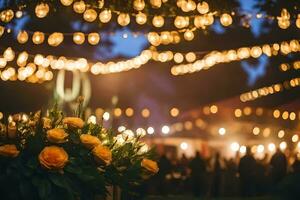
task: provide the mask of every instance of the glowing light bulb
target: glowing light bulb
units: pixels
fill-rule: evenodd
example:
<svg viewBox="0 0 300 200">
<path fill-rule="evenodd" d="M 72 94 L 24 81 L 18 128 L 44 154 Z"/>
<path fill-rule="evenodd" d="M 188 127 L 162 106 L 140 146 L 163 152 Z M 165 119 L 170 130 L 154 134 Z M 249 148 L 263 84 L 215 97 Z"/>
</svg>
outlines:
<svg viewBox="0 0 300 200">
<path fill-rule="evenodd" d="M 147 129 L 147 133 L 150 135 L 154 134 L 154 130 L 155 131 L 153 127 L 148 127 Z"/>
<path fill-rule="evenodd" d="M 108 112 L 104 112 L 103 116 L 103 120 L 108 121 L 110 118 L 110 113 Z"/>
<path fill-rule="evenodd" d="M 42 18 L 46 17 L 49 12 L 49 5 L 46 3 L 41 3 L 39 4 L 35 7 L 35 11 L 36 15 L 38 18 Z"/>
<path fill-rule="evenodd" d="M 107 23 L 111 20 L 112 16 L 111 10 L 107 9 L 106 9 L 102 11 L 101 11 L 99 15 L 99 20 L 103 23 Z"/>
<path fill-rule="evenodd" d="M 157 27 L 158 28 L 162 27 L 164 24 L 164 18 L 161 16 L 154 16 L 152 22 L 153 26 Z"/>
<path fill-rule="evenodd" d="M 80 45 L 84 43 L 85 39 L 85 35 L 84 34 L 80 32 L 77 32 L 73 34 L 73 42 L 76 44 Z"/>
<path fill-rule="evenodd" d="M 162 127 L 162 133 L 166 135 L 170 133 L 170 129 L 169 126 L 165 125 Z"/>
<path fill-rule="evenodd" d="M 136 23 L 142 25 L 146 23 L 147 21 L 147 15 L 141 12 L 139 12 L 136 16 Z"/>
<path fill-rule="evenodd" d="M 220 22 L 223 26 L 227 26 L 231 25 L 233 20 L 232 19 L 231 15 L 230 15 L 226 13 L 225 13 L 221 15 Z"/>
<path fill-rule="evenodd" d="M 17 36 L 17 39 L 20 44 L 23 44 L 27 42 L 29 37 L 28 38 L 28 33 L 25 31 L 20 31 Z"/>
<path fill-rule="evenodd" d="M 222 136 L 226 134 L 226 129 L 222 127 L 223 128 L 219 128 L 218 132 L 220 136 L 221 135 Z"/>
<path fill-rule="evenodd" d="M 186 142 L 182 142 L 180 145 L 180 148 L 185 151 L 186 150 L 187 150 L 189 146 Z"/>
<path fill-rule="evenodd" d="M 88 9 L 84 12 L 83 16 L 84 20 L 88 22 L 92 22 L 96 20 L 97 16 L 97 12 L 93 9 Z"/>
<path fill-rule="evenodd" d="M 123 26 L 127 26 L 130 22 L 130 17 L 128 13 L 120 13 L 117 19 L 119 25 Z"/>
<path fill-rule="evenodd" d="M 234 143 L 231 143 L 230 147 L 232 151 L 236 152 L 240 150 L 239 149 L 240 145 L 236 142 L 232 142 Z"/>
</svg>

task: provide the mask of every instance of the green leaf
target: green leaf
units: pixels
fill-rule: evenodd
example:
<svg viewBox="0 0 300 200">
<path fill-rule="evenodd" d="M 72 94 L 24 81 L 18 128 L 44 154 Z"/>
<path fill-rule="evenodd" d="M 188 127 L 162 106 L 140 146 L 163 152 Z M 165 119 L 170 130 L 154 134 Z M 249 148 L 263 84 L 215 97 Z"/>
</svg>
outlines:
<svg viewBox="0 0 300 200">
<path fill-rule="evenodd" d="M 42 199 L 47 199 L 47 197 L 51 191 L 51 183 L 46 179 L 41 179 L 39 182 L 40 184 L 38 188 L 39 197 Z"/>
<path fill-rule="evenodd" d="M 32 195 L 31 186 L 30 182 L 26 181 L 21 181 L 19 185 L 19 190 L 20 188 L 21 196 L 24 198 L 22 199 L 27 199 L 31 197 L 32 199 Z"/>
</svg>

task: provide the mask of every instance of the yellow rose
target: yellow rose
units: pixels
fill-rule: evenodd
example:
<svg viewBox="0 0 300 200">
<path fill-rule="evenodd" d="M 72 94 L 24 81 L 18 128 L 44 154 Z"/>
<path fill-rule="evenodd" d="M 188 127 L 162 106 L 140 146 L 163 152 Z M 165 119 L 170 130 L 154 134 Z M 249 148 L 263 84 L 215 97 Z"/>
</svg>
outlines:
<svg viewBox="0 0 300 200">
<path fill-rule="evenodd" d="M 0 154 L 1 156 L 10 157 L 16 157 L 18 156 L 20 152 L 15 145 L 8 144 L 6 145 L 0 146 Z"/>
<path fill-rule="evenodd" d="M 158 166 L 156 162 L 149 159 L 143 159 L 141 163 L 141 166 L 147 170 L 153 173 L 157 173 L 159 170 Z"/>
<path fill-rule="evenodd" d="M 95 147 L 94 147 L 92 151 L 92 152 L 94 156 L 97 161 L 102 161 L 107 165 L 109 165 L 111 163 L 112 159 L 112 155 L 111 151 L 108 147 L 100 145 L 99 145 Z"/>
<path fill-rule="evenodd" d="M 49 118 L 45 117 L 43 117 L 43 128 L 47 129 L 51 129 L 52 128 L 51 124 L 51 120 Z"/>
<path fill-rule="evenodd" d="M 66 142 L 66 137 L 67 139 L 68 135 L 64 130 L 64 129 L 59 128 L 55 128 L 55 129 L 48 130 L 47 133 L 47 138 L 50 142 L 57 143 L 62 143 Z"/>
<path fill-rule="evenodd" d="M 82 128 L 84 126 L 84 122 L 81 118 L 73 117 L 67 117 L 63 119 L 63 123 L 68 125 L 69 126 L 76 128 Z"/>
<path fill-rule="evenodd" d="M 56 170 L 63 169 L 66 164 L 67 164 L 68 160 L 68 155 L 66 151 L 63 148 L 55 146 L 47 146 L 49 147 L 45 147 L 40 153 L 38 158 L 41 165 L 47 169 L 52 169 Z"/>
<path fill-rule="evenodd" d="M 10 122 L 8 125 L 7 131 L 8 135 L 8 138 L 12 139 L 16 138 L 17 133 L 17 129 L 16 124 L 15 122 Z"/>
<path fill-rule="evenodd" d="M 93 136 L 89 134 L 82 134 L 80 137 L 81 142 L 86 148 L 91 149 L 101 144 L 100 140 L 95 136 Z"/>
</svg>

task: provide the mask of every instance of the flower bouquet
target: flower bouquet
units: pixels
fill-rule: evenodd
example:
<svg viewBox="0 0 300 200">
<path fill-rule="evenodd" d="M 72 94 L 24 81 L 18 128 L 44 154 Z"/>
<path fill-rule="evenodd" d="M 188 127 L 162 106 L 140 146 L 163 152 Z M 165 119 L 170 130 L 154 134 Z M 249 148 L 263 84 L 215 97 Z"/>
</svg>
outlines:
<svg viewBox="0 0 300 200">
<path fill-rule="evenodd" d="M 8 117 L 7 123 L 0 123 L 0 185 L 1 199 L 7 200 L 34 199 L 71 199 L 82 200 L 105 199 L 110 195 L 107 189 L 113 186 L 121 189 L 128 200 L 130 196 L 136 195 L 133 189 L 139 185 L 148 177 L 158 172 L 157 164 L 153 159 L 153 150 L 148 150 L 148 146 L 140 141 L 143 134 L 135 135 L 130 131 L 124 131 L 123 133 L 115 134 L 110 130 L 106 130 L 101 125 L 97 124 L 92 120 L 84 122 L 81 118 L 81 113 L 82 107 L 80 103 L 75 113 L 77 117 L 65 117 L 63 113 L 56 106 L 52 109 L 47 111 L 46 115 L 42 117 L 40 112 L 32 113 L 28 115 L 24 114 L 17 114 Z"/>
</svg>

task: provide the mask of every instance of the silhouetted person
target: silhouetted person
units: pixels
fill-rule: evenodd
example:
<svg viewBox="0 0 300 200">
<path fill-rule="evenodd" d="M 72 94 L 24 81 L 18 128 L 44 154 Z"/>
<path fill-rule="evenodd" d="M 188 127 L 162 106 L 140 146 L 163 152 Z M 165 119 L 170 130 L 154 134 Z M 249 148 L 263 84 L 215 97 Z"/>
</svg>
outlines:
<svg viewBox="0 0 300 200">
<path fill-rule="evenodd" d="M 256 185 L 255 181 L 256 171 L 256 161 L 251 153 L 250 149 L 248 146 L 246 155 L 241 158 L 238 169 L 240 175 L 241 191 L 242 196 L 251 196 L 255 195 L 256 191 Z"/>
<path fill-rule="evenodd" d="M 220 156 L 219 152 L 217 152 L 214 159 L 213 167 L 213 171 L 212 184 L 211 193 L 213 197 L 219 197 L 220 195 L 221 182 L 222 170 L 221 165 Z"/>
<path fill-rule="evenodd" d="M 191 175 L 192 189 L 194 196 L 200 197 L 199 196 L 203 195 L 204 191 L 204 184 L 205 174 L 206 168 L 204 160 L 201 157 L 199 152 L 197 151 L 195 156 L 191 161 L 190 163 Z"/>
<path fill-rule="evenodd" d="M 270 163 L 271 167 L 271 175 L 272 183 L 275 184 L 279 183 L 284 177 L 286 175 L 287 171 L 287 160 L 283 152 L 282 153 L 280 149 L 277 149 L 276 153 L 272 156 Z"/>
<path fill-rule="evenodd" d="M 300 174 L 300 160 L 296 158 L 292 166 L 293 170 L 293 173 L 296 174 Z"/>
<path fill-rule="evenodd" d="M 168 159 L 166 155 L 162 155 L 160 159 L 159 160 L 158 165 L 159 163 L 159 169 L 160 169 L 157 175 L 158 181 L 158 189 L 160 194 L 166 194 L 168 190 L 168 184 L 166 180 L 166 175 L 171 173 L 172 167 L 171 161 Z"/>
</svg>

